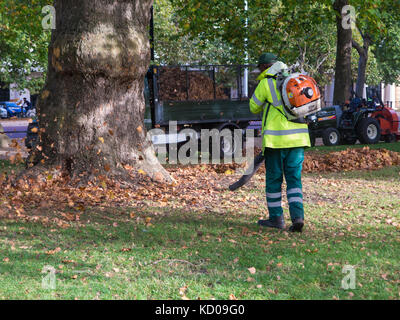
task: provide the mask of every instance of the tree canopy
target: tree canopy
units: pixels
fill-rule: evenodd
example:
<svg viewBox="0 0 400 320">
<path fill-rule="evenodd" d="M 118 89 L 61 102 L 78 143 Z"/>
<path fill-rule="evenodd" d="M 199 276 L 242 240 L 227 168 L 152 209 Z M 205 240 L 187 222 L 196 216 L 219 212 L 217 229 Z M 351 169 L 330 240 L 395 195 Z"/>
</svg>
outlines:
<svg viewBox="0 0 400 320">
<path fill-rule="evenodd" d="M 271 1 L 249 0 L 247 12 L 244 7 L 244 1 L 210 1 L 200 0 L 171 0 L 177 11 L 180 25 L 187 36 L 195 37 L 200 34 L 205 38 L 210 39 L 218 37 L 231 44 L 231 54 L 235 56 L 238 62 L 245 63 L 245 52 L 247 51 L 252 62 L 256 61 L 259 54 L 264 51 L 271 51 L 277 53 L 279 57 L 290 64 L 298 62 L 322 84 L 328 83 L 333 75 L 335 67 L 336 43 L 335 23 L 336 13 L 331 0 L 313 1 L 275 0 Z M 400 12 L 398 4 L 393 1 L 354 0 L 349 2 L 355 8 L 357 25 L 360 30 L 365 30 L 372 37 L 384 40 L 385 45 L 395 38 L 394 21 Z M 372 85 L 381 81 L 394 82 L 397 78 L 397 68 L 396 63 L 386 59 L 391 56 L 397 56 L 394 52 L 400 48 L 394 45 L 384 46 L 382 41 L 378 51 L 375 46 L 371 44 L 370 56 L 371 60 L 367 64 L 367 82 Z M 357 79 L 358 60 L 356 51 L 353 59 L 353 79 Z M 354 40 L 360 41 L 360 33 L 354 32 Z M 247 19 L 247 27 L 244 26 Z"/>
<path fill-rule="evenodd" d="M 322 85 L 329 83 L 334 75 L 336 50 L 335 14 L 331 0 L 313 1 L 275 0 L 271 1 L 249 0 L 247 11 L 243 0 L 210 1 L 202 0 L 154 0 L 155 40 L 156 64 L 204 64 L 255 63 L 260 53 L 264 51 L 273 51 L 289 64 L 297 62 Z M 0 53 L 2 58 L 0 62 L 0 81 L 7 84 L 15 82 L 22 88 L 26 87 L 37 93 L 43 85 L 47 68 L 47 50 L 50 39 L 50 32 L 43 29 L 41 23 L 43 17 L 42 8 L 46 5 L 52 4 L 53 0 L 0 0 Z M 399 3 L 394 0 L 384 1 L 354 0 L 349 3 L 355 7 L 357 28 L 353 33 L 354 48 L 358 49 L 363 47 L 368 39 L 367 53 L 366 80 L 367 84 L 376 84 L 382 81 L 389 83 L 396 82 L 400 76 L 399 16 L 400 12 Z M 353 50 L 352 59 L 352 79 L 356 81 L 359 68 L 360 50 Z M 38 78 L 31 76 L 34 71 L 42 71 L 44 75 Z"/>
</svg>

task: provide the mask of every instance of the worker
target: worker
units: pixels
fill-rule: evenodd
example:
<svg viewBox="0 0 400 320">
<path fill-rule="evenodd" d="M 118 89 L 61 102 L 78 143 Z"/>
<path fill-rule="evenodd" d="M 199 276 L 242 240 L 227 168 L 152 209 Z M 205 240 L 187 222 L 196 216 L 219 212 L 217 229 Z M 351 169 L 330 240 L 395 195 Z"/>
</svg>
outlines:
<svg viewBox="0 0 400 320">
<path fill-rule="evenodd" d="M 260 56 L 258 67 L 261 73 L 257 80 L 260 81 L 250 101 L 250 109 L 252 113 L 256 114 L 263 111 L 262 132 L 263 146 L 263 150 L 265 158 L 266 174 L 266 193 L 269 216 L 268 220 L 261 220 L 257 222 L 260 226 L 273 228 L 284 229 L 285 225 L 282 206 L 282 191 L 283 175 L 285 176 L 287 187 L 287 195 L 289 206 L 290 215 L 292 223 L 288 231 L 295 232 L 302 232 L 304 224 L 304 217 L 303 198 L 301 176 L 302 166 L 304 159 L 304 147 L 310 147 L 310 141 L 307 124 L 289 121 L 285 115 L 280 91 L 277 87 L 275 76 L 281 70 L 276 70 L 278 60 L 276 55 L 269 53 L 265 53 Z M 287 67 L 281 61 L 280 65 Z"/>
</svg>

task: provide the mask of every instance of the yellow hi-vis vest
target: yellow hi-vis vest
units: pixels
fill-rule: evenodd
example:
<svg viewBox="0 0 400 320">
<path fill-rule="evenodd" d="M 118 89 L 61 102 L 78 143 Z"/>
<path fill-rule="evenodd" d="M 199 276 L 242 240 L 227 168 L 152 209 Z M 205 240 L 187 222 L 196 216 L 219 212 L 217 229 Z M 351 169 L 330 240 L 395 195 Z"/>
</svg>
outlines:
<svg viewBox="0 0 400 320">
<path fill-rule="evenodd" d="M 260 82 L 255 91 L 250 101 L 250 111 L 255 114 L 259 113 L 263 111 L 262 129 L 263 143 L 263 148 L 271 148 L 276 149 L 302 147 L 311 147 L 310 140 L 307 124 L 297 123 L 289 121 L 284 114 L 282 98 L 280 92 L 277 88 L 276 79 L 267 77 L 275 75 L 268 73 L 269 69 L 263 72 L 258 78 Z M 267 110 L 268 112 L 267 120 L 265 124 Z"/>
</svg>

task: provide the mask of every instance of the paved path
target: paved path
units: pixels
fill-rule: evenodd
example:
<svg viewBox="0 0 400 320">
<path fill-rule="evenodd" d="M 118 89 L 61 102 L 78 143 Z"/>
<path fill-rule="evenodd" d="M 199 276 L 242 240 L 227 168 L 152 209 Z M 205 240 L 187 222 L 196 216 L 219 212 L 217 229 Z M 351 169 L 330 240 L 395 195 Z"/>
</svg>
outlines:
<svg viewBox="0 0 400 320">
<path fill-rule="evenodd" d="M 14 156 L 19 153 L 20 153 L 23 158 L 25 158 L 29 155 L 25 147 L 24 138 L 26 137 L 26 133 L 29 122 L 29 119 L 18 119 L 16 120 L 0 120 L 0 124 L 3 126 L 4 132 L 9 138 L 13 140 L 15 139 L 21 148 L 10 148 L 12 147 L 4 148 L 0 148 L 0 159 L 8 159 Z"/>
<path fill-rule="evenodd" d="M 29 120 L 1 120 L 0 123 L 2 125 L 4 129 L 4 133 L 12 139 L 22 139 L 26 137 L 26 133 L 29 122 Z"/>
<path fill-rule="evenodd" d="M 0 150 L 0 160 L 7 160 L 14 156 L 16 156 L 18 153 L 21 154 L 22 158 L 26 158 L 28 157 L 28 153 L 26 149 L 24 148 L 19 151 L 17 149 L 13 148 L 3 148 L 1 149 Z"/>
</svg>

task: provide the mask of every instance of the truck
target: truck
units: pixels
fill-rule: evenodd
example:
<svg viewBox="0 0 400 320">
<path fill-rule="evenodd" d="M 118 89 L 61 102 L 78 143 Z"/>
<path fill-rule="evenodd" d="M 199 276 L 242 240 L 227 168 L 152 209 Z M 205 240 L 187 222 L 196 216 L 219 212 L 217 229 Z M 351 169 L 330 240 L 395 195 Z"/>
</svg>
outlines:
<svg viewBox="0 0 400 320">
<path fill-rule="evenodd" d="M 200 140 L 201 129 L 216 129 L 220 131 L 227 129 L 232 131 L 236 129 L 242 130 L 243 137 L 251 121 L 261 121 L 261 115 L 255 115 L 250 112 L 249 101 L 258 83 L 257 79 L 258 75 L 257 67 L 253 65 L 181 65 L 177 66 L 151 66 L 145 78 L 145 87 L 144 94 L 146 106 L 144 122 L 147 130 L 157 128 L 162 130 L 163 134 L 155 134 L 150 137 L 155 145 L 164 144 L 182 146 L 188 139 L 187 135 L 178 133 L 183 129 L 190 128 L 197 132 L 195 139 Z M 235 134 L 231 142 L 221 138 L 219 149 L 221 157 L 233 155 L 244 139 L 235 139 Z M 27 147 L 31 148 L 36 143 L 37 133 L 30 132 L 35 127 L 39 127 L 35 120 L 28 128 L 28 139 L 26 139 Z M 171 123 L 175 123 L 177 127 L 177 132 L 169 132 Z"/>
<path fill-rule="evenodd" d="M 195 138 L 199 140 L 202 129 L 215 129 L 219 131 L 227 129 L 233 132 L 236 129 L 242 130 L 243 135 L 251 122 L 261 120 L 261 115 L 255 115 L 250 112 L 249 105 L 249 100 L 258 83 L 257 78 L 256 66 L 252 65 L 188 65 L 184 66 L 152 66 L 149 70 L 145 82 L 145 91 L 146 111 L 145 122 L 147 129 L 160 128 L 164 131 L 163 135 L 152 136 L 153 144 L 172 144 L 183 145 L 189 137 L 179 134 L 182 129 L 191 128 L 197 133 Z M 220 153 L 221 157 L 233 155 L 238 147 L 246 139 L 235 139 L 235 135 L 231 135 L 234 137 L 232 141 L 220 140 Z M 169 133 L 169 126 L 171 122 L 176 123 L 178 133 Z"/>
<path fill-rule="evenodd" d="M 382 140 L 386 142 L 394 142 L 400 140 L 400 113 L 384 105 L 380 96 L 380 88 L 372 87 L 367 88 L 367 99 L 361 99 L 355 96 L 347 106 L 336 105 L 322 109 L 317 113 L 309 117 L 310 121 L 309 126 L 310 138 L 313 145 L 317 137 L 322 137 L 324 145 L 329 146 L 343 144 L 355 144 L 358 140 L 363 144 L 376 144 Z"/>
</svg>

